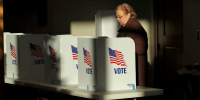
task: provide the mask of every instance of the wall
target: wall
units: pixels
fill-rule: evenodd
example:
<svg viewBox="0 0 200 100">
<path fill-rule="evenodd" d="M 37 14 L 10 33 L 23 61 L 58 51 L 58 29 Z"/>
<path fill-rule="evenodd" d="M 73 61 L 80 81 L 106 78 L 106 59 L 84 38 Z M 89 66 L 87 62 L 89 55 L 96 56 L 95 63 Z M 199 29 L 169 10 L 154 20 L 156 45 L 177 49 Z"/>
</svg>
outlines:
<svg viewBox="0 0 200 100">
<path fill-rule="evenodd" d="M 197 30 L 200 30 L 200 15 L 199 11 L 200 7 L 200 1 L 198 0 L 183 0 L 183 26 L 184 42 L 184 65 L 191 65 L 195 63 L 200 63 L 200 40 L 197 40 Z"/>
</svg>

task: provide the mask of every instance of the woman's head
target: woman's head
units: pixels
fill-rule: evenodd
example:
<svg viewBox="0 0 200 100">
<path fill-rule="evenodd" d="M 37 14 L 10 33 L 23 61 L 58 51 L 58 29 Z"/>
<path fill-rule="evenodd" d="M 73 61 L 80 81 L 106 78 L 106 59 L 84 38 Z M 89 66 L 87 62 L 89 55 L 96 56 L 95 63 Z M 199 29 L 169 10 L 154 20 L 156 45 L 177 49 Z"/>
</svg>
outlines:
<svg viewBox="0 0 200 100">
<path fill-rule="evenodd" d="M 136 18 L 137 16 L 137 15 L 133 9 L 129 4 L 125 3 L 122 4 L 117 6 L 115 12 L 116 10 L 116 15 L 117 19 L 120 24 L 120 25 L 125 26 L 127 22 L 129 19 L 130 18 Z"/>
</svg>

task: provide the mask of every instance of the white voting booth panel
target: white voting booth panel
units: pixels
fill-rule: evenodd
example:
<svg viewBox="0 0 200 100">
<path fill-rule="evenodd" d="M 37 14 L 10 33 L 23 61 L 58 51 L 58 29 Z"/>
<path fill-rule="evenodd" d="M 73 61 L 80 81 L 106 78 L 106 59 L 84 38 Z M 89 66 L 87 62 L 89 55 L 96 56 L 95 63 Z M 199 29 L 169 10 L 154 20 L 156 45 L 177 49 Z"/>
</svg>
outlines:
<svg viewBox="0 0 200 100">
<path fill-rule="evenodd" d="M 133 40 L 129 38 L 106 38 L 100 37 L 102 38 L 78 38 L 78 42 L 79 62 L 78 60 L 79 66 L 78 72 L 79 74 L 79 86 L 77 86 L 81 89 L 84 89 L 92 91 L 108 91 L 123 90 L 127 90 L 136 89 L 136 83 L 135 52 L 135 45 Z"/>
<path fill-rule="evenodd" d="M 12 78 L 18 78 L 19 76 L 19 62 L 18 58 L 19 60 L 18 47 L 18 35 L 9 35 L 4 36 L 4 42 L 5 40 L 4 45 L 4 54 L 6 57 L 6 76 Z"/>
<path fill-rule="evenodd" d="M 117 31 L 115 30 L 118 30 L 120 26 L 118 22 L 117 23 L 116 15 L 114 10 L 101 10 L 103 11 L 98 11 L 95 15 L 95 23 L 96 37 L 102 36 L 106 36 L 112 38 L 117 36 Z"/>
<path fill-rule="evenodd" d="M 96 70 L 95 69 L 96 75 L 96 90 L 99 91 L 108 91 L 123 90 L 127 90 L 136 89 L 136 74 L 135 51 L 135 45 L 134 41 L 130 38 L 97 38 L 96 41 L 96 62 L 95 66 Z"/>
<path fill-rule="evenodd" d="M 78 53 L 79 51 L 78 62 L 79 66 L 78 71 L 78 87 L 81 89 L 91 90 L 95 90 L 95 82 L 94 84 L 95 80 L 94 74 L 95 72 L 94 73 L 95 63 L 95 38 L 89 37 L 79 37 L 78 40 Z"/>
<path fill-rule="evenodd" d="M 51 84 L 66 85 L 73 85 L 78 84 L 78 57 L 77 42 L 77 38 L 71 35 L 53 35 L 46 38 L 46 45 L 47 59 L 49 63 L 47 64 L 46 65 L 46 82 Z"/>
<path fill-rule="evenodd" d="M 20 74 L 20 78 L 24 79 L 28 79 L 37 81 L 41 81 L 44 82 L 45 78 L 45 73 L 44 75 L 45 69 L 45 63 L 49 63 L 45 61 L 45 37 L 48 35 L 20 35 L 19 38 L 19 60 L 20 64 L 19 62 L 20 69 L 19 67 Z"/>
<path fill-rule="evenodd" d="M 8 51 L 7 50 L 6 48 L 8 47 L 6 47 L 7 45 L 6 46 L 7 41 L 6 43 L 7 35 L 23 35 L 23 33 L 15 33 L 5 32 L 3 33 L 4 39 L 4 73 L 6 77 L 7 75 L 7 70 L 8 72 L 7 68 L 7 51 L 8 52 L 9 54 L 10 50 L 9 48 Z M 8 76 L 13 76 L 11 77 L 15 76 L 12 74 Z M 15 52 L 15 54 L 16 54 L 16 53 Z M 11 68 L 12 68 L 12 67 L 11 66 Z M 13 72 L 12 71 L 12 73 L 13 73 Z"/>
<path fill-rule="evenodd" d="M 24 35 L 26 34 L 22 35 L 14 34 L 12 35 L 7 35 L 6 38 L 6 46 L 7 68 L 6 66 L 7 73 L 7 77 L 18 78 L 23 79 L 27 79 L 40 81 L 44 81 L 44 73 L 45 67 L 44 62 L 45 64 L 45 59 L 44 46 L 45 48 L 44 40 L 46 35 L 30 35 L 32 34 Z"/>
</svg>

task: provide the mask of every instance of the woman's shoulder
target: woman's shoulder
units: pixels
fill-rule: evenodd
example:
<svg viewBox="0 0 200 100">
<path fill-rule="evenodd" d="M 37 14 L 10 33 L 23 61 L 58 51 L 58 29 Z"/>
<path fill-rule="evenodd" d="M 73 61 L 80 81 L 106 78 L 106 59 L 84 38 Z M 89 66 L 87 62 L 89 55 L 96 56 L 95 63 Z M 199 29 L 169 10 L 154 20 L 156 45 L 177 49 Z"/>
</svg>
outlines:
<svg viewBox="0 0 200 100">
<path fill-rule="evenodd" d="M 143 29 L 143 28 L 139 21 L 135 18 L 129 18 L 129 19 L 126 25 L 124 26 L 126 27 L 122 27 L 117 31 L 120 32 L 127 31 L 127 32 L 131 31 L 135 31 Z"/>
<path fill-rule="evenodd" d="M 135 24 L 140 25 L 140 23 L 137 18 L 130 18 L 128 22 L 128 24 Z"/>
<path fill-rule="evenodd" d="M 127 23 L 126 28 L 129 30 L 135 30 L 143 28 L 139 21 L 135 18 L 130 18 L 128 22 Z"/>
</svg>

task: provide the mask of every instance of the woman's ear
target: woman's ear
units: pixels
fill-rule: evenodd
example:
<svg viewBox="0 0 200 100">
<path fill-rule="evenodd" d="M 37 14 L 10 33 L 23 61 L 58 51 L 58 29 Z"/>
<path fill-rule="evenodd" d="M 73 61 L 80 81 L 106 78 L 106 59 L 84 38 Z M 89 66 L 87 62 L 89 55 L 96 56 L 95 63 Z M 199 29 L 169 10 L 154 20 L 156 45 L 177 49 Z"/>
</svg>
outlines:
<svg viewBox="0 0 200 100">
<path fill-rule="evenodd" d="M 131 13 L 129 13 L 127 14 L 129 18 L 131 17 Z"/>
</svg>

